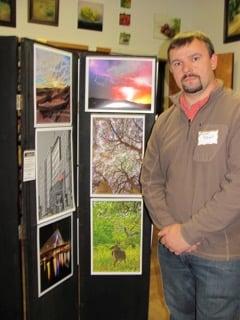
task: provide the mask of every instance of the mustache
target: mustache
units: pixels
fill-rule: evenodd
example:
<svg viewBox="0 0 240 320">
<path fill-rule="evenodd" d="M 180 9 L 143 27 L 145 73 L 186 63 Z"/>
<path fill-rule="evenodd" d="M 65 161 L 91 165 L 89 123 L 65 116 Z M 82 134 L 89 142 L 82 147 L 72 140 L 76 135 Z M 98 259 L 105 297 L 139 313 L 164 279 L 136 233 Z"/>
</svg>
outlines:
<svg viewBox="0 0 240 320">
<path fill-rule="evenodd" d="M 191 73 L 183 75 L 182 79 L 180 80 L 182 81 L 189 77 L 195 77 L 199 78 L 199 76 L 195 74 Z"/>
</svg>

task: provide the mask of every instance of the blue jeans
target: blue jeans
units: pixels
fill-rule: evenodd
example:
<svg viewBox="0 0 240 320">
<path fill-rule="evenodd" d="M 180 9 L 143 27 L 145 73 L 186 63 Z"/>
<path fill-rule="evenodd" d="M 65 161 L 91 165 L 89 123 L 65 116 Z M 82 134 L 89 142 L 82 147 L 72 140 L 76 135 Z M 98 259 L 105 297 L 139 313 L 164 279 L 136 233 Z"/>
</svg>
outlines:
<svg viewBox="0 0 240 320">
<path fill-rule="evenodd" d="M 239 306 L 240 300 L 240 260 L 228 261 L 212 261 L 189 254 L 183 254 L 178 256 L 172 253 L 167 249 L 163 245 L 159 244 L 158 250 L 160 266 L 166 303 L 169 309 L 171 320 L 240 320 L 240 310 Z"/>
</svg>

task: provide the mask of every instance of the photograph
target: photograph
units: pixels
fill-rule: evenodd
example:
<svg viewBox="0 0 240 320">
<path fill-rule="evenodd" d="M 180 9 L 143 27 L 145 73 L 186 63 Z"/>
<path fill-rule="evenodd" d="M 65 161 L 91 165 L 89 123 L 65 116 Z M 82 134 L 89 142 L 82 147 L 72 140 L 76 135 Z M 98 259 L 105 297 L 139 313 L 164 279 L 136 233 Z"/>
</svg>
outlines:
<svg viewBox="0 0 240 320">
<path fill-rule="evenodd" d="M 120 0 L 120 5 L 122 8 L 129 9 L 131 8 L 131 0 Z"/>
<path fill-rule="evenodd" d="M 119 197 L 128 196 L 132 197 L 141 196 L 141 191 L 139 179 L 144 149 L 145 120 L 143 115 L 91 115 L 91 148 L 90 152 L 91 156 L 90 177 L 91 175 L 90 189 L 91 196 L 98 196 Z"/>
<path fill-rule="evenodd" d="M 103 18 L 104 8 L 103 4 L 94 2 L 83 1 L 79 0 L 78 3 L 78 28 L 82 29 L 86 29 L 96 31 L 102 31 L 103 29 Z"/>
<path fill-rule="evenodd" d="M 91 199 L 91 275 L 110 275 L 114 274 L 121 275 L 138 275 L 142 273 L 142 246 L 143 212 L 143 204 L 142 199 Z"/>
<path fill-rule="evenodd" d="M 0 0 L 0 26 L 12 27 L 16 27 L 16 0 Z"/>
<path fill-rule="evenodd" d="M 56 219 L 46 224 L 39 225 L 37 230 L 38 248 L 38 295 L 39 297 L 48 292 L 58 285 L 59 285 L 73 275 L 73 261 L 72 238 L 72 215 L 69 214 L 57 220 Z"/>
<path fill-rule="evenodd" d="M 35 127 L 39 127 L 67 125 L 71 125 L 72 119 L 72 54 L 68 52 L 42 45 L 38 44 L 34 44 L 34 115 Z"/>
<path fill-rule="evenodd" d="M 103 112 L 148 113 L 154 113 L 156 76 L 156 58 L 148 57 L 98 56 L 88 56 L 86 59 L 86 67 L 85 102 L 85 111 Z"/>
<path fill-rule="evenodd" d="M 130 26 L 131 19 L 131 15 L 129 14 L 124 13 L 120 13 L 119 16 L 119 25 L 126 26 Z"/>
<path fill-rule="evenodd" d="M 173 38 L 176 34 L 180 32 L 181 20 L 178 18 L 174 18 L 166 16 L 162 16 L 161 14 L 156 14 L 158 13 L 154 14 L 154 23 L 153 38 L 156 39 L 160 39 L 164 40 Z"/>
<path fill-rule="evenodd" d="M 59 0 L 28 0 L 29 7 L 28 10 L 28 22 L 42 24 L 50 25 L 54 26 L 58 26 L 59 12 Z"/>
<path fill-rule="evenodd" d="M 74 197 L 73 170 L 72 147 L 72 128 L 42 129 L 37 129 L 35 138 L 36 154 L 36 197 L 37 217 L 37 221 L 43 222 L 52 218 L 75 210 Z"/>
<path fill-rule="evenodd" d="M 120 32 L 119 39 L 119 44 L 122 45 L 128 45 L 130 44 L 131 34 L 126 32 Z"/>
<path fill-rule="evenodd" d="M 224 11 L 224 43 L 238 41 L 240 40 L 240 1 L 238 0 L 225 0 Z"/>
</svg>

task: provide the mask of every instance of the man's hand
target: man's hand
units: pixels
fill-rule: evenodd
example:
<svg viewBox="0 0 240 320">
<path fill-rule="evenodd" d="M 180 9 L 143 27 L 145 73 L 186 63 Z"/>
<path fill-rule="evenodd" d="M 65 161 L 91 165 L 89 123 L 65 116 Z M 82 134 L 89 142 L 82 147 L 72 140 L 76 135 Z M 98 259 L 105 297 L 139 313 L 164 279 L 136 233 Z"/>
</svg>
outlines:
<svg viewBox="0 0 240 320">
<path fill-rule="evenodd" d="M 191 252 L 197 249 L 198 243 L 194 245 L 190 245 L 186 242 L 182 236 L 181 231 L 181 225 L 179 224 L 175 224 L 164 227 L 158 234 L 158 236 L 161 243 L 169 249 L 169 250 L 177 255 L 179 255 L 184 252 L 190 253 Z"/>
</svg>

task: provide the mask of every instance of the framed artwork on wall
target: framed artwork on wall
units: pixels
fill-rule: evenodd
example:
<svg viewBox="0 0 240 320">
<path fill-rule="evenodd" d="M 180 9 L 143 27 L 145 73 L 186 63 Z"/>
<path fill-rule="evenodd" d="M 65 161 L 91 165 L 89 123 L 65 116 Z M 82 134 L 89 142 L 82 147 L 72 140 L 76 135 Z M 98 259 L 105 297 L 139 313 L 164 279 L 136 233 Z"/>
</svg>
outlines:
<svg viewBox="0 0 240 320">
<path fill-rule="evenodd" d="M 131 0 L 120 0 L 120 4 L 122 8 L 130 9 L 131 7 Z"/>
<path fill-rule="evenodd" d="M 16 0 L 7 0 L 3 1 L 1 0 L 0 3 L 0 24 L 1 26 L 16 27 Z"/>
<path fill-rule="evenodd" d="M 100 3 L 91 2 L 87 1 L 83 1 L 79 0 L 78 3 L 78 28 L 96 31 L 102 31 L 103 29 L 103 23 L 104 5 Z"/>
<path fill-rule="evenodd" d="M 225 0 L 224 17 L 224 42 L 226 43 L 240 40 L 240 1 L 238 0 Z"/>
<path fill-rule="evenodd" d="M 126 26 L 130 26 L 131 20 L 131 15 L 129 14 L 124 13 L 120 13 L 119 16 L 119 25 Z"/>
<path fill-rule="evenodd" d="M 164 40 L 173 38 L 179 31 L 180 33 L 181 24 L 181 20 L 180 18 L 163 15 L 159 14 L 160 13 L 155 13 L 153 23 L 154 23 L 153 34 L 153 38 L 156 39 L 160 39 Z"/>
<path fill-rule="evenodd" d="M 58 26 L 59 10 L 59 0 L 29 0 L 29 4 L 28 19 L 29 22 L 43 24 L 49 25 Z"/>
</svg>

